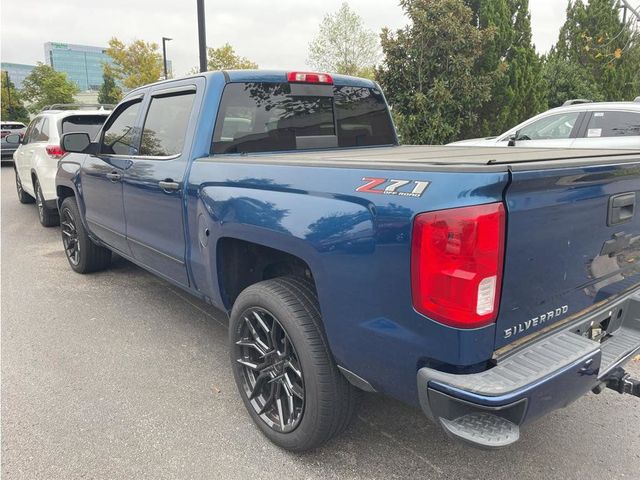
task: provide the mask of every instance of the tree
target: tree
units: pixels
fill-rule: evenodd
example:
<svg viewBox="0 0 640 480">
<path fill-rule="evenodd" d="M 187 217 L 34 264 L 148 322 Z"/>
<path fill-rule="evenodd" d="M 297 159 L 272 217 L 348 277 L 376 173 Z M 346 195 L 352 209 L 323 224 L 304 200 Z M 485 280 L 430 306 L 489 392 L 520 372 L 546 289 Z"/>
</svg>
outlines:
<svg viewBox="0 0 640 480">
<path fill-rule="evenodd" d="M 640 89 L 640 34 L 630 24 L 625 24 L 620 17 L 618 6 L 616 0 L 590 0 L 586 4 L 581 0 L 577 0 L 568 4 L 566 21 L 561 29 L 558 41 L 549 54 L 548 60 L 550 64 L 546 69 L 546 77 L 557 78 L 557 71 L 570 70 L 583 89 L 594 98 L 612 101 L 633 99 Z M 549 98 L 559 102 L 569 99 L 566 95 L 574 95 L 574 90 L 566 88 L 566 82 L 557 81 L 549 86 Z"/>
<path fill-rule="evenodd" d="M 490 98 L 492 77 L 477 70 L 477 66 L 488 43 L 492 38 L 493 30 L 482 29 L 472 24 L 472 10 L 461 0 L 401 0 L 400 3 L 410 21 L 409 25 L 393 34 L 385 28 L 381 35 L 384 58 L 382 66 L 377 69 L 376 76 L 383 87 L 394 113 L 404 143 L 440 144 L 466 137 L 476 129 L 480 111 Z"/>
<path fill-rule="evenodd" d="M 583 98 L 595 101 L 604 101 L 605 98 L 601 92 L 599 86 L 585 75 L 584 69 L 578 63 L 567 62 L 553 55 L 549 55 L 545 60 L 543 70 L 544 84 L 547 89 L 547 102 L 549 107 L 557 107 L 562 105 L 566 100 Z"/>
<path fill-rule="evenodd" d="M 308 62 L 316 70 L 332 72 L 349 75 L 362 76 L 372 78 L 375 72 L 374 68 L 380 58 L 378 38 L 375 33 L 365 28 L 363 20 L 358 14 L 351 10 L 347 2 L 344 2 L 336 13 L 325 16 L 320 25 L 319 33 L 309 45 L 309 55 Z"/>
<path fill-rule="evenodd" d="M 156 43 L 149 43 L 142 40 L 135 40 L 128 45 L 113 36 L 109 42 L 109 47 L 106 51 L 107 55 L 112 58 L 112 63 L 104 64 L 104 72 L 120 82 L 125 88 L 132 89 L 161 80 L 163 73 L 163 60 Z"/>
<path fill-rule="evenodd" d="M 80 90 L 77 85 L 69 80 L 65 73 L 56 71 L 51 67 L 39 62 L 23 82 L 22 96 L 31 102 L 27 109 L 34 114 L 38 112 L 48 105 L 59 103 L 73 103 L 75 94 Z"/>
<path fill-rule="evenodd" d="M 232 70 L 257 69 L 259 65 L 245 57 L 240 56 L 236 54 L 234 48 L 228 43 L 226 43 L 222 46 L 217 48 L 207 47 L 207 66 L 209 70 L 217 71 L 218 70 Z"/>
<path fill-rule="evenodd" d="M 1 71 L 0 81 L 1 97 L 1 110 L 0 117 L 2 121 L 15 121 L 25 123 L 29 123 L 29 114 L 23 103 L 22 96 L 17 90 L 5 71 Z"/>
<path fill-rule="evenodd" d="M 493 77 L 491 98 L 480 114 L 478 134 L 483 136 L 497 134 L 546 109 L 546 92 L 542 74 L 542 62 L 532 43 L 531 21 L 528 0 L 475 0 L 468 2 L 474 13 L 473 24 L 482 29 L 492 29 L 494 34 L 487 43 L 479 64 L 480 71 Z"/>
<path fill-rule="evenodd" d="M 103 74 L 103 82 L 98 93 L 98 102 L 102 104 L 117 104 L 122 97 L 122 91 L 117 85 L 114 78 L 110 72 L 104 71 Z"/>
</svg>

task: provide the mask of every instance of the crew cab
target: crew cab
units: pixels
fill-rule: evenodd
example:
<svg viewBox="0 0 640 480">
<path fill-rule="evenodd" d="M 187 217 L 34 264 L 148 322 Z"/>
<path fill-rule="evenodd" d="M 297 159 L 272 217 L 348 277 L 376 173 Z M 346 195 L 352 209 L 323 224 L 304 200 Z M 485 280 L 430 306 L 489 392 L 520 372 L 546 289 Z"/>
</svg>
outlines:
<svg viewBox="0 0 640 480">
<path fill-rule="evenodd" d="M 24 135 L 10 134 L 5 137 L 6 143 L 16 149 L 13 153 L 16 189 L 20 203 L 36 203 L 40 222 L 45 227 L 57 226 L 59 222 L 56 195 L 55 179 L 58 161 L 68 153 L 59 148 L 61 134 L 73 132 L 84 132 L 93 137 L 100 129 L 110 112 L 104 108 L 111 105 L 73 104 L 56 104 L 45 108 L 32 120 Z"/>
<path fill-rule="evenodd" d="M 378 392 L 420 407 L 452 437 L 480 447 L 503 447 L 519 439 L 520 427 L 593 391 L 609 388 L 639 396 L 639 384 L 623 368 L 640 349 L 640 151 L 472 148 L 440 146 L 400 146 L 383 93 L 372 80 L 319 73 L 271 71 L 225 71 L 160 82 L 131 91 L 115 109 L 94 141 L 81 132 L 62 135 L 61 148 L 77 154 L 60 160 L 56 181 L 64 251 L 73 270 L 84 274 L 109 267 L 112 251 L 229 314 L 230 362 L 241 399 L 258 428 L 277 445 L 296 452 L 316 447 L 345 429 L 354 411 L 357 390 Z"/>
</svg>

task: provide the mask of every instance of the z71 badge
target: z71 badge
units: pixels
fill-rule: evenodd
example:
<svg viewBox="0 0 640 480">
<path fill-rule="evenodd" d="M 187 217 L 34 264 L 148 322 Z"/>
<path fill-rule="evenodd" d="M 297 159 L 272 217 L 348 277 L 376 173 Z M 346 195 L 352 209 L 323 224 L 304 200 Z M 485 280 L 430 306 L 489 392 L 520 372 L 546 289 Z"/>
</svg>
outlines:
<svg viewBox="0 0 640 480">
<path fill-rule="evenodd" d="M 355 189 L 357 192 L 379 194 L 403 196 L 416 197 L 421 197 L 431 183 L 428 181 L 402 180 L 370 177 L 365 177 L 361 180 L 366 183 Z"/>
</svg>

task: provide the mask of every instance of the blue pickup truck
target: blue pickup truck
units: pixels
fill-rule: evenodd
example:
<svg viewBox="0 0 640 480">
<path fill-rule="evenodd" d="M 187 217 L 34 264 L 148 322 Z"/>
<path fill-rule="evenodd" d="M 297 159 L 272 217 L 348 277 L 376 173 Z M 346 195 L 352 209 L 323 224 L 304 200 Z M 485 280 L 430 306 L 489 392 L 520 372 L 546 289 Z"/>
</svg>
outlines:
<svg viewBox="0 0 640 480">
<path fill-rule="evenodd" d="M 358 391 L 378 392 L 417 406 L 452 437 L 485 448 L 504 447 L 519 439 L 520 427 L 593 391 L 614 390 L 640 397 L 640 383 L 623 369 L 640 350 L 640 152 L 419 146 L 400 146 L 387 105 L 378 84 L 365 79 L 309 72 L 227 71 L 161 82 L 134 90 L 117 106 L 95 140 L 80 132 L 63 135 L 60 146 L 69 153 L 58 165 L 57 189 L 63 244 L 71 268 L 82 274 L 108 268 L 113 251 L 229 314 L 230 361 L 239 393 L 252 419 L 267 437 L 286 450 L 301 451 L 317 447 L 343 430 L 354 413 Z"/>
</svg>

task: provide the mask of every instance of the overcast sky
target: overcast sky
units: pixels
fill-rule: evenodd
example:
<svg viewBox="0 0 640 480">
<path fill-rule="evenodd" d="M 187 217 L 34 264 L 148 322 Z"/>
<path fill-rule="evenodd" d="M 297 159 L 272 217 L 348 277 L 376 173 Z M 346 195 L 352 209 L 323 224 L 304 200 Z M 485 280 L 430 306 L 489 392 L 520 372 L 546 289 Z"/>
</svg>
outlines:
<svg viewBox="0 0 640 480">
<path fill-rule="evenodd" d="M 44 60 L 44 43 L 48 41 L 106 46 L 110 37 L 115 36 L 127 42 L 136 39 L 160 42 L 162 36 L 174 38 L 168 45 L 168 58 L 173 61 L 174 73 L 179 77 L 198 64 L 196 10 L 196 0 L 2 0 L 1 25 L 1 60 L 7 62 L 34 64 Z M 318 26 L 323 16 L 338 9 L 343 0 L 304 1 L 296 0 L 205 0 L 206 8 L 207 46 L 217 46 L 229 41 L 239 54 L 254 60 L 262 68 L 307 69 L 307 46 L 318 31 Z M 564 18 L 566 0 L 530 0 L 534 41 L 539 52 L 546 52 L 555 41 Z M 367 27 L 376 32 L 385 26 L 395 29 L 404 25 L 406 21 L 397 0 L 350 0 L 350 6 L 363 17 Z"/>
</svg>

